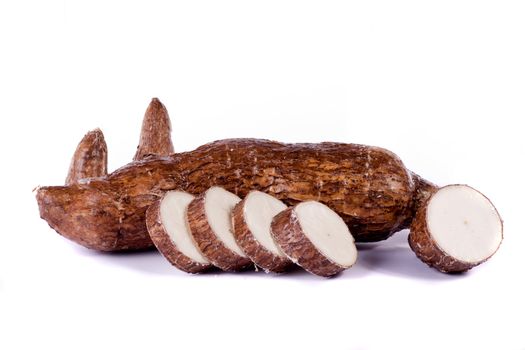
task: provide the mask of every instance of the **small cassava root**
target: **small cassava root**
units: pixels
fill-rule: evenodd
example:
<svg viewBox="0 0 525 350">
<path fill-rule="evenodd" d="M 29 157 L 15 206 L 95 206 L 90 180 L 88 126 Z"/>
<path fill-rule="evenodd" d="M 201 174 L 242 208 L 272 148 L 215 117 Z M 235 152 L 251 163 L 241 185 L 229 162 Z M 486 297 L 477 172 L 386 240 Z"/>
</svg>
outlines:
<svg viewBox="0 0 525 350">
<path fill-rule="evenodd" d="M 166 109 L 158 99 L 153 99 L 146 111 L 138 148 L 132 162 L 107 175 L 107 150 L 101 130 L 97 130 L 85 136 L 74 154 L 65 186 L 43 186 L 35 191 L 41 217 L 61 235 L 88 248 L 105 251 L 137 250 L 151 248 L 154 244 L 147 230 L 146 211 L 169 191 L 183 191 L 199 197 L 211 187 L 218 186 L 242 198 L 255 190 L 272 196 L 291 207 L 303 202 L 318 201 L 337 213 L 344 221 L 357 242 L 371 242 L 383 240 L 399 230 L 411 227 L 411 247 L 423 261 L 422 245 L 416 242 L 427 226 L 419 224 L 429 218 L 421 213 L 439 187 L 425 180 L 407 169 L 396 155 L 389 151 L 378 147 L 330 142 L 289 144 L 257 139 L 232 139 L 215 141 L 188 152 L 174 153 L 171 138 L 171 123 Z M 152 208 L 150 223 L 158 222 L 159 215 Z M 450 272 L 434 264 L 430 265 L 443 271 Z M 234 264 L 226 269 L 237 269 Z"/>
</svg>

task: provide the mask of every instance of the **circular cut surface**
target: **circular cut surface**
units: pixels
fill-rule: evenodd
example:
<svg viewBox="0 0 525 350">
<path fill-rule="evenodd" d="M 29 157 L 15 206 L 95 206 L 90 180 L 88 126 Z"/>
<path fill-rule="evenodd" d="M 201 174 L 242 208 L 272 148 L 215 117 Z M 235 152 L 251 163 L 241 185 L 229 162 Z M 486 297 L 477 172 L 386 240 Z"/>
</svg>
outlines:
<svg viewBox="0 0 525 350">
<path fill-rule="evenodd" d="M 202 264 L 209 264 L 209 262 L 200 252 L 193 241 L 186 222 L 186 211 L 189 204 L 195 197 L 187 192 L 171 191 L 166 194 L 161 203 L 160 208 L 160 213 L 161 221 L 172 242 L 173 242 L 179 251 L 191 259 Z"/>
<path fill-rule="evenodd" d="M 232 232 L 231 219 L 231 214 L 233 207 L 242 200 L 234 194 L 219 187 L 212 187 L 206 191 L 205 206 L 206 218 L 212 230 L 225 246 L 237 254 L 242 257 L 247 257 L 237 244 Z"/>
<path fill-rule="evenodd" d="M 249 229 L 257 241 L 265 248 L 272 253 L 276 255 L 285 258 L 284 254 L 274 241 L 270 233 L 270 228 L 273 217 L 288 207 L 279 200 L 272 196 L 259 191 L 252 191 L 247 195 L 243 209 L 243 215 Z"/>
<path fill-rule="evenodd" d="M 497 250 L 502 239 L 502 223 L 498 213 L 490 201 L 480 193 L 469 186 L 461 185 L 453 185 L 442 188 L 432 196 L 428 205 L 426 217 L 429 232 L 436 243 L 445 253 L 459 260 L 470 263 L 480 262 L 488 258 Z"/>
<path fill-rule="evenodd" d="M 324 204 L 314 201 L 307 201 L 297 205 L 294 210 L 298 218 L 298 220 L 304 234 L 321 253 L 331 261 L 345 268 L 347 268 L 353 265 L 357 256 L 357 251 L 355 246 L 354 239 L 342 218 Z"/>
</svg>

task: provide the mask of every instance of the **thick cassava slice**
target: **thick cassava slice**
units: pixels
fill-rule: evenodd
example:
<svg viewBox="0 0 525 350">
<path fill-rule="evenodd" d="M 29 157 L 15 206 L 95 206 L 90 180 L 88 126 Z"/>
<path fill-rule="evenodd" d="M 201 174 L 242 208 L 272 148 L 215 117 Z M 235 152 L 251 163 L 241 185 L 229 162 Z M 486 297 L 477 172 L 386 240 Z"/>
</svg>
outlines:
<svg viewBox="0 0 525 350">
<path fill-rule="evenodd" d="M 486 261 L 497 251 L 503 238 L 503 226 L 502 221 L 497 211 L 488 198 L 476 190 L 466 185 L 448 185 L 434 192 L 418 211 L 412 224 L 409 236 L 409 243 L 411 248 L 422 261 L 443 272 L 463 272 Z"/>
<path fill-rule="evenodd" d="M 232 220 L 234 236 L 238 244 L 247 256 L 256 264 L 261 267 L 266 271 L 279 272 L 283 272 L 287 267 L 291 265 L 291 262 L 276 244 L 271 236 L 270 229 L 271 222 L 274 216 L 288 207 L 285 204 L 274 197 L 259 191 L 251 191 L 245 198 L 234 207 L 232 214 Z"/>
<path fill-rule="evenodd" d="M 241 201 L 239 197 L 232 193 L 227 191 L 220 187 L 215 186 L 210 188 L 197 197 L 189 204 L 187 212 L 187 219 L 191 234 L 198 248 L 201 252 L 212 264 L 225 271 L 238 271 L 252 265 L 252 262 L 245 254 L 237 244 L 232 231 L 231 218 L 231 212 L 235 205 Z"/>
<path fill-rule="evenodd" d="M 327 277 L 334 275 L 352 266 L 357 258 L 357 252 L 353 237 L 341 217 L 325 205 L 315 201 L 307 201 L 287 209 L 276 215 L 271 224 L 271 232 L 275 241 L 289 258 L 309 272 L 316 275 Z"/>
<path fill-rule="evenodd" d="M 205 258 L 197 248 L 190 234 L 186 219 L 186 211 L 189 204 L 194 198 L 194 196 L 185 192 L 179 191 L 169 191 L 163 197 L 148 208 L 146 215 L 146 221 L 149 234 L 153 242 L 163 256 L 173 265 L 181 270 L 190 273 L 197 273 L 202 272 L 212 267 L 211 263 Z"/>
</svg>

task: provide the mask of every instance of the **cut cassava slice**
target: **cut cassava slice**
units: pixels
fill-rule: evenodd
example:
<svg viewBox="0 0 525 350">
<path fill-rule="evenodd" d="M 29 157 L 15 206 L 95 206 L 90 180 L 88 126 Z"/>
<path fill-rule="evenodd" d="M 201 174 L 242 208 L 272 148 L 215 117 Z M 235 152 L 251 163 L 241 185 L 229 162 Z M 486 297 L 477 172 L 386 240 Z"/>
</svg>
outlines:
<svg viewBox="0 0 525 350">
<path fill-rule="evenodd" d="M 336 274 L 352 266 L 357 258 L 357 252 L 353 237 L 343 219 L 323 203 L 313 201 L 307 201 L 287 209 L 276 215 L 271 224 L 271 232 L 275 241 L 289 258 L 309 272 L 321 276 L 328 277 Z"/>
<path fill-rule="evenodd" d="M 232 232 L 231 221 L 231 212 L 234 207 L 241 199 L 233 193 L 227 191 L 220 187 L 215 186 L 210 188 L 197 197 L 189 204 L 187 212 L 187 219 L 191 234 L 198 248 L 201 252 L 212 264 L 225 271 L 237 271 L 251 266 L 252 262 L 245 254 L 237 244 Z"/>
<path fill-rule="evenodd" d="M 482 263 L 492 256 L 498 249 L 503 238 L 503 224 L 498 212 L 488 198 L 476 190 L 466 185 L 449 185 L 435 191 L 417 212 L 411 228 L 408 240 L 411 248 L 422 261 L 442 272 L 462 272 Z"/>
<path fill-rule="evenodd" d="M 275 272 L 282 272 L 292 263 L 275 243 L 270 232 L 270 227 L 273 217 L 288 207 L 285 204 L 271 195 L 258 191 L 251 191 L 244 199 L 235 206 L 232 212 L 232 220 L 234 236 L 238 244 L 245 253 L 254 263 L 263 268 L 266 272 L 270 271 Z"/>
<path fill-rule="evenodd" d="M 197 248 L 191 236 L 186 220 L 186 211 L 189 204 L 194 198 L 194 196 L 185 192 L 179 191 L 169 191 L 163 197 L 148 208 L 146 215 L 147 228 L 150 236 L 153 242 L 163 256 L 173 265 L 181 270 L 191 273 L 197 273 L 202 272 L 212 267 L 211 263 L 203 256 Z"/>
</svg>

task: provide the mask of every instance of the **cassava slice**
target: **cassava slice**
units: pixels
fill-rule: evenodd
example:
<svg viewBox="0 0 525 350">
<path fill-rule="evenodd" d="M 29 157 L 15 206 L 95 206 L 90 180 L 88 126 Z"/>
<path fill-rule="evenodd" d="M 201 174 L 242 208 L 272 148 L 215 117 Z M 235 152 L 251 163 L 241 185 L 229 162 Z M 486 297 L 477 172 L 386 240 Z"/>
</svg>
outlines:
<svg viewBox="0 0 525 350">
<path fill-rule="evenodd" d="M 232 222 L 234 235 L 238 244 L 244 252 L 254 263 L 263 268 L 266 272 L 270 271 L 275 272 L 282 272 L 292 263 L 281 250 L 274 241 L 270 232 L 270 227 L 273 217 L 288 207 L 284 203 L 272 196 L 260 191 L 251 191 L 244 199 L 235 206 L 232 212 Z"/>
<path fill-rule="evenodd" d="M 450 185 L 441 188 L 433 193 L 418 211 L 412 225 L 408 240 L 411 248 L 422 261 L 442 272 L 462 272 L 482 263 L 492 256 L 498 249 L 503 238 L 503 224 L 498 212 L 488 198 L 476 190 L 466 185 Z"/>
<path fill-rule="evenodd" d="M 227 191 L 220 187 L 215 186 L 210 188 L 197 197 L 189 204 L 187 212 L 187 219 L 191 234 L 198 248 L 201 252 L 212 264 L 225 271 L 239 271 L 253 264 L 237 244 L 232 232 L 231 221 L 231 212 L 234 207 L 241 199 L 233 193 Z"/>
<path fill-rule="evenodd" d="M 146 214 L 146 221 L 149 234 L 153 242 L 163 256 L 173 265 L 183 271 L 191 273 L 197 273 L 202 272 L 212 267 L 211 263 L 203 256 L 197 248 L 192 238 L 187 225 L 186 218 L 186 211 L 189 204 L 194 198 L 194 196 L 185 192 L 179 191 L 169 191 L 164 196 L 149 207 Z"/>
<path fill-rule="evenodd" d="M 306 201 L 285 210 L 275 216 L 271 225 L 271 232 L 275 241 L 289 258 L 309 272 L 316 275 L 327 277 L 334 275 L 352 266 L 357 258 L 357 252 L 353 237 L 345 223 L 340 216 L 325 205 L 316 201 Z"/>
</svg>

